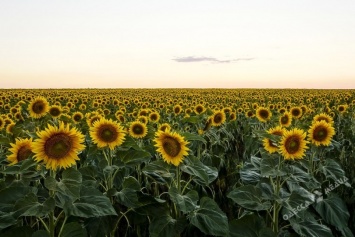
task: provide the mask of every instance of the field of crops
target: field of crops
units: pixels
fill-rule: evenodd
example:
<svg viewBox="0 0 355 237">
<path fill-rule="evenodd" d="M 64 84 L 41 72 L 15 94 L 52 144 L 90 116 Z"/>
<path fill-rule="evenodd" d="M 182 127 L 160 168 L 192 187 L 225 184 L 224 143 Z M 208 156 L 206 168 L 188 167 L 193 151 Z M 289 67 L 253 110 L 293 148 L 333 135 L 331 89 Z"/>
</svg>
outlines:
<svg viewBox="0 0 355 237">
<path fill-rule="evenodd" d="M 24 90 L 0 90 L 0 236 L 66 237 L 87 236 L 221 236 L 243 237 L 306 236 L 354 236 L 355 230 L 355 161 L 355 90 L 200 89 L 100 89 Z"/>
</svg>

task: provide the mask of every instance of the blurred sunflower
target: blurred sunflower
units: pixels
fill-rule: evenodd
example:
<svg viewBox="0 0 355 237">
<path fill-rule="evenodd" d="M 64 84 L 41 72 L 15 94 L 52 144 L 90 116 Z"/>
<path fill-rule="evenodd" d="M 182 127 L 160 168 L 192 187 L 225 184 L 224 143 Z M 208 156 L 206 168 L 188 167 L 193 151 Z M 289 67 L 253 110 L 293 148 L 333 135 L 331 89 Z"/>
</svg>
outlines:
<svg viewBox="0 0 355 237">
<path fill-rule="evenodd" d="M 32 100 L 28 107 L 29 112 L 30 116 L 37 119 L 42 117 L 46 115 L 46 114 L 49 110 L 49 105 L 47 101 L 43 96 L 39 96 Z"/>
<path fill-rule="evenodd" d="M 314 115 L 313 122 L 321 121 L 323 120 L 328 123 L 332 125 L 334 124 L 334 122 L 333 118 L 329 115 L 325 113 L 320 113 L 322 114 L 317 114 L 315 117 Z"/>
<path fill-rule="evenodd" d="M 157 150 L 162 156 L 163 160 L 169 164 L 171 163 L 176 166 L 180 166 L 179 165 L 183 160 L 184 156 L 188 155 L 189 148 L 187 146 L 189 143 L 180 135 L 176 133 L 169 130 L 164 130 L 166 131 L 160 131 L 156 132 L 156 137 L 154 140 L 156 148 L 157 146 Z"/>
<path fill-rule="evenodd" d="M 289 127 L 291 125 L 292 121 L 292 115 L 288 112 L 284 112 L 284 113 L 281 117 L 280 115 L 279 121 L 280 125 L 284 127 Z"/>
<path fill-rule="evenodd" d="M 290 112 L 293 118 L 298 119 L 302 117 L 303 113 L 302 109 L 300 108 L 302 107 L 292 107 L 290 110 Z"/>
<path fill-rule="evenodd" d="M 171 127 L 168 123 L 164 123 L 162 124 L 158 127 L 158 131 L 164 131 L 172 129 L 171 128 Z"/>
<path fill-rule="evenodd" d="M 266 122 L 271 119 L 272 114 L 268 108 L 260 107 L 256 110 L 256 115 L 257 119 L 261 122 Z"/>
<path fill-rule="evenodd" d="M 17 138 L 14 145 L 14 143 L 9 144 L 11 145 L 11 148 L 9 150 L 12 154 L 7 156 L 7 160 L 12 163 L 8 164 L 10 165 L 13 165 L 32 156 L 33 155 L 32 148 L 32 138 L 26 139 L 25 139 Z"/>
<path fill-rule="evenodd" d="M 147 134 L 148 130 L 146 124 L 143 123 L 139 121 L 135 121 L 131 123 L 129 127 L 129 135 L 134 138 L 144 138 Z"/>
<path fill-rule="evenodd" d="M 49 114 L 54 118 L 56 118 L 60 116 L 62 112 L 62 111 L 61 107 L 56 105 L 52 105 L 49 109 Z"/>
<path fill-rule="evenodd" d="M 5 121 L 1 116 L 0 118 L 0 130 L 2 130 L 5 126 Z"/>
<path fill-rule="evenodd" d="M 331 138 L 335 135 L 335 131 L 334 127 L 330 124 L 323 120 L 319 121 L 314 122 L 308 131 L 308 140 L 312 142 L 311 143 L 316 145 L 317 146 L 323 145 L 325 146 L 329 146 L 331 141 Z"/>
<path fill-rule="evenodd" d="M 6 132 L 9 134 L 13 134 L 13 130 L 15 125 L 17 124 L 11 120 L 11 122 L 6 125 Z"/>
<path fill-rule="evenodd" d="M 96 145 L 100 148 L 108 147 L 112 150 L 114 150 L 116 146 L 119 146 L 124 142 L 126 133 L 122 127 L 117 123 L 113 121 L 110 119 L 101 118 L 100 120 L 96 121 L 92 127 L 90 127 L 90 135 L 92 139 L 93 143 L 98 144 Z"/>
<path fill-rule="evenodd" d="M 72 116 L 72 120 L 75 122 L 73 123 L 79 123 L 84 117 L 84 116 L 81 112 L 77 111 L 79 112 L 75 112 Z"/>
<path fill-rule="evenodd" d="M 96 121 L 99 121 L 102 117 L 102 116 L 98 114 L 95 114 L 91 116 L 86 120 L 89 127 L 92 127 Z"/>
<path fill-rule="evenodd" d="M 54 126 L 48 125 L 48 128 L 42 131 L 36 132 L 39 138 L 35 140 L 32 144 L 32 150 L 34 154 L 35 152 L 34 158 L 37 162 L 41 162 L 41 161 L 45 164 L 47 169 L 55 170 L 59 168 L 64 168 L 64 169 L 76 164 L 76 160 L 80 160 L 79 159 L 77 154 L 85 148 L 85 145 L 81 144 L 84 142 L 84 135 L 75 128 L 70 128 L 68 123 L 66 126 L 63 122 L 60 122 L 59 126 Z"/>
<path fill-rule="evenodd" d="M 154 123 L 155 123 L 159 122 L 160 118 L 160 116 L 158 112 L 153 112 L 149 114 L 149 120 Z"/>
<path fill-rule="evenodd" d="M 224 112 L 222 111 L 215 111 L 213 115 L 210 117 L 211 121 L 211 125 L 213 126 L 217 126 L 217 127 L 222 125 L 226 120 L 226 116 Z"/>
<path fill-rule="evenodd" d="M 301 129 L 295 128 L 289 131 L 285 131 L 281 140 L 280 145 L 279 151 L 283 156 L 286 160 L 302 159 L 305 154 L 305 150 L 308 148 L 307 145 L 308 141 L 305 140 L 306 136 L 306 133 Z"/>
<path fill-rule="evenodd" d="M 173 109 L 174 114 L 177 115 L 181 113 L 182 112 L 182 108 L 181 105 L 175 105 Z"/>
<path fill-rule="evenodd" d="M 264 138 L 263 141 L 263 145 L 265 150 L 269 152 L 271 154 L 278 151 L 279 149 L 279 148 L 278 144 L 275 144 L 275 142 L 268 138 Z M 279 126 L 272 128 L 270 128 L 267 132 L 268 134 L 275 135 L 282 137 L 284 133 L 285 129 L 283 127 Z"/>
<path fill-rule="evenodd" d="M 345 111 L 346 113 L 346 110 L 348 106 L 346 105 L 339 105 L 337 108 L 338 112 L 340 112 L 342 115 Z"/>
<path fill-rule="evenodd" d="M 201 104 L 199 104 L 195 106 L 194 110 L 196 114 L 201 114 L 202 113 L 206 110 L 205 107 Z"/>
</svg>

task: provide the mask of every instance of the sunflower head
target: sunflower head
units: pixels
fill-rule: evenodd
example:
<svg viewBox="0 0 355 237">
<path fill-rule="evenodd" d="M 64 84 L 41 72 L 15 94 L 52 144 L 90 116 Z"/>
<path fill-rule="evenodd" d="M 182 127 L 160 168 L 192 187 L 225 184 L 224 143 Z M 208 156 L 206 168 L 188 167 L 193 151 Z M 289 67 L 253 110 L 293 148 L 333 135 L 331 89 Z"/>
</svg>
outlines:
<svg viewBox="0 0 355 237">
<path fill-rule="evenodd" d="M 29 158 L 33 156 L 32 147 L 32 138 L 28 139 L 23 139 L 19 138 L 21 139 L 16 139 L 15 143 L 10 143 L 11 147 L 9 150 L 12 154 L 6 157 L 9 162 L 12 162 L 8 165 L 13 165 L 21 161 Z"/>
<path fill-rule="evenodd" d="M 113 121 L 110 119 L 101 118 L 100 120 L 96 121 L 92 127 L 90 127 L 90 135 L 94 143 L 100 148 L 108 147 L 112 150 L 116 149 L 114 148 L 118 146 L 119 146 L 124 142 L 126 133 L 122 127 L 117 123 Z"/>
<path fill-rule="evenodd" d="M 60 116 L 62 112 L 62 110 L 60 106 L 54 105 L 52 106 L 51 106 L 49 110 L 49 114 L 54 118 L 56 118 Z"/>
<path fill-rule="evenodd" d="M 77 159 L 79 161 L 77 154 L 85 148 L 85 145 L 81 144 L 84 142 L 84 135 L 75 128 L 70 128 L 68 124 L 66 125 L 62 122 L 60 122 L 59 126 L 54 126 L 48 125 L 48 128 L 44 130 L 37 133 L 38 137 L 33 143 L 32 147 L 32 151 L 35 153 L 34 157 L 37 162 L 41 162 L 41 161 L 45 164 L 47 169 L 55 170 L 58 168 L 67 168 L 75 164 Z"/>
<path fill-rule="evenodd" d="M 329 146 L 331 142 L 331 138 L 335 135 L 335 130 L 333 126 L 329 123 L 328 123 L 324 120 L 320 120 L 322 121 L 318 121 L 314 122 L 308 131 L 308 140 L 312 142 L 311 143 L 316 145 L 317 146 L 321 146 L 321 145 L 325 146 Z"/>
<path fill-rule="evenodd" d="M 275 142 L 268 138 L 264 138 L 263 141 L 263 145 L 266 151 L 267 151 L 270 153 L 274 153 L 278 151 L 279 149 L 278 144 L 275 144 Z M 282 137 L 285 131 L 284 127 L 278 126 L 277 127 L 271 128 L 266 132 L 269 134 L 274 135 Z"/>
<path fill-rule="evenodd" d="M 143 123 L 139 121 L 135 121 L 133 122 L 132 122 L 129 128 L 129 135 L 134 138 L 144 138 L 147 134 L 148 130 L 146 124 Z"/>
<path fill-rule="evenodd" d="M 160 117 L 159 113 L 155 112 L 153 112 L 149 114 L 149 120 L 154 123 L 155 123 L 159 122 L 160 118 Z"/>
<path fill-rule="evenodd" d="M 290 112 L 293 118 L 298 119 L 302 117 L 303 113 L 302 109 L 300 108 L 302 107 L 292 107 L 290 110 Z"/>
<path fill-rule="evenodd" d="M 214 126 L 221 126 L 226 120 L 226 116 L 224 112 L 223 113 L 223 109 L 222 111 L 218 111 L 214 112 L 214 114 L 210 117 L 211 121 L 211 125 Z"/>
<path fill-rule="evenodd" d="M 162 124 L 158 127 L 158 131 L 164 131 L 172 129 L 171 128 L 171 127 L 168 123 L 164 123 Z"/>
<path fill-rule="evenodd" d="M 303 130 L 295 128 L 294 129 L 289 131 L 285 131 L 281 140 L 279 150 L 286 160 L 302 159 L 305 154 L 306 149 L 308 148 L 307 145 L 308 141 L 305 140 L 306 136 L 306 134 Z"/>
<path fill-rule="evenodd" d="M 334 122 L 333 118 L 329 115 L 325 113 L 320 113 L 322 114 L 317 114 L 315 117 L 314 115 L 313 122 L 321 121 L 323 120 L 328 123 L 332 125 L 334 124 Z"/>
<path fill-rule="evenodd" d="M 201 104 L 199 104 L 195 106 L 194 110 L 196 114 L 201 114 L 202 113 L 206 110 L 205 107 Z"/>
<path fill-rule="evenodd" d="M 261 122 L 266 122 L 271 119 L 272 114 L 268 108 L 260 107 L 256 110 L 256 115 L 257 119 Z"/>
<path fill-rule="evenodd" d="M 28 108 L 30 116 L 37 119 L 42 117 L 46 115 L 46 114 L 49 110 L 49 105 L 45 97 L 39 96 L 41 97 L 37 97 L 31 101 Z"/>
<path fill-rule="evenodd" d="M 79 123 L 84 117 L 84 115 L 80 112 L 75 112 L 72 116 L 72 121 L 73 119 L 74 123 Z"/>
<path fill-rule="evenodd" d="M 184 157 L 188 155 L 189 148 L 187 146 L 189 143 L 180 135 L 174 132 L 169 131 L 171 130 L 168 130 L 164 131 L 160 131 L 156 132 L 156 137 L 154 140 L 156 148 L 157 146 L 157 151 L 161 154 L 164 161 L 170 164 L 171 163 L 176 166 L 178 166 L 182 162 Z"/>
<path fill-rule="evenodd" d="M 5 126 L 5 121 L 1 116 L 0 118 L 0 130 L 2 130 Z"/>
<path fill-rule="evenodd" d="M 284 112 L 284 114 L 280 116 L 279 121 L 280 125 L 284 127 L 289 127 L 291 125 L 292 121 L 292 115 L 288 112 Z"/>
</svg>

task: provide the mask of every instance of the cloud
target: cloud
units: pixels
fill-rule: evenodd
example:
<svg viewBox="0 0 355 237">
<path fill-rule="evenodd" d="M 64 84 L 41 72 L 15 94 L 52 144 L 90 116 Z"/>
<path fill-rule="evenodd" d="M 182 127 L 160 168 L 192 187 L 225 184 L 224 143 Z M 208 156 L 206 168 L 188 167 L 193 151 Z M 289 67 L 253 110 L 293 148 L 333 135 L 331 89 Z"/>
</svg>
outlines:
<svg viewBox="0 0 355 237">
<path fill-rule="evenodd" d="M 210 57 L 202 57 L 189 56 L 185 57 L 179 57 L 171 60 L 173 60 L 177 62 L 185 63 L 196 62 L 204 62 L 221 63 L 230 63 L 240 61 L 247 61 L 255 59 L 253 58 L 239 58 L 228 60 L 221 60 L 216 58 Z"/>
</svg>

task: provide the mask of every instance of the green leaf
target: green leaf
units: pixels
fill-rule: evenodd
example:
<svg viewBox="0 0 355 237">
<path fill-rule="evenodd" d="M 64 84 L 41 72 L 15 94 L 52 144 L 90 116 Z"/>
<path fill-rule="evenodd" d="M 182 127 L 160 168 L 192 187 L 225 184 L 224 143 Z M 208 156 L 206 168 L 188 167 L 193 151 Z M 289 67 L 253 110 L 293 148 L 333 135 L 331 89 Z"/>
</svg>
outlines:
<svg viewBox="0 0 355 237">
<path fill-rule="evenodd" d="M 85 237 L 87 236 L 87 232 L 86 231 L 80 224 L 76 222 L 71 222 L 73 223 L 69 223 L 65 224 L 63 230 L 61 234 L 61 237 Z"/>
<path fill-rule="evenodd" d="M 283 213 L 284 219 L 288 219 L 293 216 L 298 214 L 298 213 L 303 211 L 307 209 L 315 200 L 315 196 L 314 194 L 309 192 L 303 188 L 298 186 L 298 189 L 294 189 L 291 193 L 291 194 L 282 204 L 282 206 L 286 208 L 283 211 Z"/>
<path fill-rule="evenodd" d="M 198 158 L 191 156 L 190 156 L 186 158 L 186 165 L 184 164 L 180 166 L 182 171 L 191 175 L 194 176 L 193 179 L 196 182 L 201 185 L 207 185 L 214 181 L 218 176 L 218 170 L 214 167 L 210 167 L 203 164 Z"/>
<path fill-rule="evenodd" d="M 200 207 L 194 211 L 189 214 L 188 217 L 192 225 L 193 225 L 200 229 L 204 233 L 209 235 L 222 236 L 227 236 L 229 231 L 228 222 L 227 216 L 225 214 L 219 207 L 214 200 L 207 197 L 203 197 L 200 201 Z"/>
<path fill-rule="evenodd" d="M 16 224 L 16 220 L 13 215 L 13 213 L 9 213 L 1 212 L 0 210 L 0 230 L 3 229 L 4 229 L 15 224 Z"/>
<path fill-rule="evenodd" d="M 14 186 L 13 187 L 9 187 L 4 189 L 0 191 L 0 211 L 9 212 L 13 210 L 13 207 L 15 203 L 29 193 L 31 193 L 31 189 L 30 187 Z"/>
<path fill-rule="evenodd" d="M 169 215 L 162 215 L 164 216 L 160 216 L 153 218 L 153 219 L 149 226 L 149 232 L 151 237 L 165 237 L 169 236 L 173 237 L 178 235 L 178 234 L 175 227 L 177 221 L 174 219 Z"/>
<path fill-rule="evenodd" d="M 117 202 L 127 207 L 132 208 L 136 208 L 140 206 L 140 204 L 138 200 L 137 191 L 133 189 L 129 188 L 125 188 L 120 191 L 121 192 L 117 192 L 113 195 L 117 197 Z"/>
<path fill-rule="evenodd" d="M 184 213 L 185 214 L 189 212 L 194 210 L 197 206 L 197 202 L 199 198 L 197 192 L 193 190 L 189 191 L 186 195 L 182 195 L 178 193 L 178 191 L 176 187 L 171 187 L 169 190 L 169 194 L 172 201 L 177 205 L 178 209 Z"/>
<path fill-rule="evenodd" d="M 327 226 L 319 224 L 318 222 L 312 221 L 306 221 L 300 220 L 302 221 L 297 221 L 293 219 L 290 219 L 291 225 L 295 232 L 302 236 L 319 237 L 333 237 L 333 235 L 331 231 Z"/>
<path fill-rule="evenodd" d="M 272 204 L 268 201 L 263 200 L 262 195 L 263 197 L 262 191 L 261 189 L 252 185 L 245 185 L 247 186 L 242 186 L 231 191 L 227 196 L 227 197 L 232 199 L 234 202 L 243 207 L 248 209 L 260 211 L 261 210 L 266 210 L 270 208 Z"/>
<path fill-rule="evenodd" d="M 138 145 L 135 140 L 135 139 L 129 136 L 125 136 L 125 139 L 121 146 L 123 147 L 132 148 L 136 150 L 142 150 Z"/>
<path fill-rule="evenodd" d="M 129 149 L 130 150 L 119 151 L 118 150 L 117 155 L 121 160 L 123 162 L 127 165 L 136 165 L 140 164 L 144 162 L 148 162 L 150 160 L 151 156 L 151 154 L 150 153 L 143 150 L 139 150 Z"/>
<path fill-rule="evenodd" d="M 348 222 L 350 215 L 347 209 L 346 205 L 342 199 L 334 194 L 331 195 L 330 195 L 325 199 L 324 199 L 320 202 L 314 203 L 314 207 L 319 214 L 322 218 L 324 220 L 328 223 L 334 226 L 340 230 L 348 226 Z"/>
<path fill-rule="evenodd" d="M 80 188 L 82 181 L 82 177 L 81 173 L 77 170 L 73 168 L 68 168 L 63 171 L 61 181 L 56 183 L 56 189 L 63 194 L 73 198 L 77 200 L 80 196 Z"/>
<path fill-rule="evenodd" d="M 240 171 L 240 177 L 244 184 L 255 184 L 260 181 L 260 170 L 250 163 L 245 163 L 245 164 Z"/>
<path fill-rule="evenodd" d="M 165 184 L 174 176 L 175 172 L 175 168 L 173 172 L 170 172 L 171 166 L 165 162 L 161 160 L 159 160 L 151 162 L 141 170 L 146 175 L 150 176 L 151 177 L 157 182 L 163 184 Z"/>
<path fill-rule="evenodd" d="M 208 143 L 207 142 L 203 137 L 199 135 L 186 132 L 180 134 L 188 141 L 200 141 L 204 143 Z"/>
<path fill-rule="evenodd" d="M 87 218 L 90 217 L 95 217 L 109 215 L 117 215 L 117 214 L 112 205 L 109 199 L 105 196 L 98 190 L 90 187 L 81 187 L 80 194 L 80 198 L 73 203 L 69 201 L 65 202 L 64 209 L 66 215 L 70 215 Z"/>
<path fill-rule="evenodd" d="M 230 237 L 275 237 L 277 236 L 271 229 L 266 227 L 264 220 L 260 217 L 254 214 L 250 215 L 246 215 L 241 218 L 240 219 L 231 221 L 229 225 L 230 235 Z"/>
<path fill-rule="evenodd" d="M 33 193 L 29 193 L 23 198 L 17 201 L 15 205 L 14 204 L 14 209 L 16 213 L 15 215 L 18 217 L 21 216 L 37 216 L 39 217 L 47 215 L 49 212 L 54 210 L 55 206 L 55 201 L 53 198 L 49 198 L 42 204 L 38 202 L 38 200 L 37 195 Z"/>
<path fill-rule="evenodd" d="M 19 237 L 17 236 L 26 237 L 31 237 L 34 231 L 33 229 L 32 229 L 28 226 L 22 226 L 20 227 L 16 227 L 6 231 L 7 232 L 1 233 L 1 236 L 4 237 Z"/>
<path fill-rule="evenodd" d="M 39 230 L 35 232 L 34 232 L 32 236 L 33 237 L 50 237 L 48 232 L 44 230 Z"/>
<path fill-rule="evenodd" d="M 326 159 L 324 165 L 321 165 L 321 169 L 323 173 L 326 177 L 326 179 L 331 179 L 336 181 L 339 179 L 344 179 L 345 175 L 345 173 L 344 171 L 338 163 L 332 159 Z"/>
<path fill-rule="evenodd" d="M 287 173 L 282 171 L 278 169 L 279 163 L 279 159 L 281 159 L 280 157 L 276 157 L 276 158 L 271 157 L 269 158 L 264 158 L 261 160 L 260 167 L 260 172 L 262 177 L 270 177 L 283 176 L 287 174 Z"/>
<path fill-rule="evenodd" d="M 85 220 L 85 225 L 89 233 L 87 234 L 90 236 L 109 236 L 109 234 L 111 230 L 111 223 L 114 223 L 111 216 L 101 216 L 103 217 L 89 218 Z"/>
<path fill-rule="evenodd" d="M 127 188 L 137 191 L 140 191 L 141 187 L 139 183 L 136 178 L 135 178 L 131 176 L 127 176 L 129 177 L 125 177 L 123 182 L 122 186 L 124 189 Z"/>
</svg>

